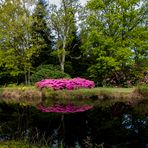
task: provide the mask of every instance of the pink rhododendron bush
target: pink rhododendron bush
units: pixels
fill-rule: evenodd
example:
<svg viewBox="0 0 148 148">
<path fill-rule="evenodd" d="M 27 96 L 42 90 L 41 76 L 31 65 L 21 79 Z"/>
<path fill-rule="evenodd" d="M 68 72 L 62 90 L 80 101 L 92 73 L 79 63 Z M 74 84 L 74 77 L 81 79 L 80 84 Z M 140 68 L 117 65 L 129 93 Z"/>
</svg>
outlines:
<svg viewBox="0 0 148 148">
<path fill-rule="evenodd" d="M 42 111 L 43 112 L 47 112 L 62 113 L 71 113 L 82 112 L 92 109 L 93 106 L 89 105 L 85 105 L 77 106 L 71 103 L 70 103 L 66 105 L 62 104 L 56 104 L 49 107 L 45 107 L 42 105 L 38 105 L 37 108 L 38 109 Z"/>
<path fill-rule="evenodd" d="M 51 88 L 55 90 L 60 90 L 64 89 L 71 90 L 82 88 L 94 88 L 95 86 L 94 82 L 83 78 L 74 78 L 72 79 L 45 79 L 38 82 L 36 84 L 38 88 Z"/>
<path fill-rule="evenodd" d="M 45 79 L 38 82 L 36 84 L 38 88 L 47 88 L 55 90 L 64 90 L 62 89 L 72 90 L 82 88 L 94 88 L 95 86 L 94 82 L 83 78 L 74 78 L 72 79 Z M 37 106 L 37 109 L 43 112 L 47 112 L 64 113 L 70 113 L 83 112 L 91 109 L 94 106 L 88 105 L 76 105 L 72 103 L 63 104 L 61 103 L 56 103 L 53 105 L 51 105 L 47 107 L 42 105 L 41 104 Z M 46 98 L 49 100 L 52 98 Z"/>
</svg>

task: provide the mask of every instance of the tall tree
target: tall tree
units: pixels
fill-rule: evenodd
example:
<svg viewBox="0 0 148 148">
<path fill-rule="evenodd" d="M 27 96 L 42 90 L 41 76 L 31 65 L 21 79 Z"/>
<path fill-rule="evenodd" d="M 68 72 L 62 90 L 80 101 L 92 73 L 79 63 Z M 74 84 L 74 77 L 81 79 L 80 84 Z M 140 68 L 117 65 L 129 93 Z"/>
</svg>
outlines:
<svg viewBox="0 0 148 148">
<path fill-rule="evenodd" d="M 39 41 L 40 43 L 40 51 L 39 55 L 36 60 L 37 67 L 38 65 L 39 64 L 44 63 L 48 61 L 50 59 L 51 59 L 50 53 L 52 52 L 52 48 L 53 44 L 52 39 L 53 41 L 53 36 L 51 36 L 51 30 L 47 22 L 48 18 L 47 2 L 44 0 L 38 0 L 35 8 L 32 15 L 33 17 L 33 25 L 32 27 L 33 37 L 35 41 Z"/>
<path fill-rule="evenodd" d="M 84 51 L 88 56 L 92 56 L 95 60 L 93 64 L 89 67 L 90 77 L 101 81 L 97 82 L 101 85 L 108 79 L 113 75 L 116 75 L 118 71 L 123 71 L 127 68 L 135 65 L 135 58 L 139 58 L 143 56 L 142 54 L 146 52 L 147 48 L 147 39 L 146 35 L 147 30 L 144 21 L 148 14 L 148 2 L 144 0 L 130 0 L 132 1 L 126 0 L 90 0 L 87 5 L 88 15 L 86 22 L 86 29 L 85 34 L 87 37 L 87 39 L 83 41 L 85 42 L 83 47 Z"/>
<path fill-rule="evenodd" d="M 57 55 L 60 63 L 61 69 L 63 72 L 64 70 L 65 61 L 66 55 L 68 55 L 69 54 L 68 47 L 71 43 L 74 37 L 73 34 L 74 30 L 75 32 L 76 15 L 78 10 L 79 4 L 78 5 L 78 0 L 61 0 L 61 4 L 59 8 L 53 4 L 51 8 L 50 23 L 51 26 L 54 31 L 54 32 L 56 39 L 56 43 L 55 52 L 54 50 L 53 54 Z"/>
<path fill-rule="evenodd" d="M 32 66 L 32 56 L 34 55 L 38 55 L 39 46 L 39 42 L 32 40 L 31 32 L 32 30 L 32 17 L 30 13 L 32 9 L 28 10 L 29 6 L 32 7 L 32 6 L 29 0 L 24 2 L 25 1 L 17 0 L 19 1 L 12 0 L 8 0 L 1 3 L 0 12 L 0 43 L 1 41 L 0 48 L 0 56 L 4 58 L 0 60 L 0 64 L 2 65 L 9 70 L 10 74 L 15 76 L 18 75 L 23 74 L 25 77 L 25 83 L 29 85 L 30 79 L 30 73 Z"/>
</svg>

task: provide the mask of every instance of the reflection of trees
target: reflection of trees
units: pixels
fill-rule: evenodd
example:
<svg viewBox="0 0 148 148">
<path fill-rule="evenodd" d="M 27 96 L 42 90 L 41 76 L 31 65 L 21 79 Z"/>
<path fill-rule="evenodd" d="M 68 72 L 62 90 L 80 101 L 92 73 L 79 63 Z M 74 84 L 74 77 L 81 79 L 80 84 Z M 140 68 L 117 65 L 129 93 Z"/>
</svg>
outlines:
<svg viewBox="0 0 148 148">
<path fill-rule="evenodd" d="M 125 103 L 118 102 L 109 106 L 95 107 L 91 110 L 86 112 L 81 113 L 65 114 L 61 121 L 61 115 L 56 113 L 43 113 L 30 106 L 26 106 L 13 104 L 8 104 L 0 103 L 0 135 L 7 135 L 11 138 L 17 139 L 24 138 L 28 139 L 30 143 L 46 144 L 50 145 L 54 142 L 60 142 L 64 140 L 65 145 L 72 147 L 76 144 L 76 142 L 85 147 L 86 139 L 93 146 L 97 144 L 99 145 L 102 144 L 105 148 L 108 147 L 134 147 L 138 148 L 145 147 L 146 143 L 148 143 L 148 117 L 145 111 L 147 106 L 144 102 L 134 106 L 130 105 L 123 104 Z M 63 127 L 62 126 L 59 128 L 61 122 L 65 123 Z M 64 127 L 64 132 L 63 128 Z"/>
<path fill-rule="evenodd" d="M 123 103 L 117 103 L 110 107 L 108 107 L 96 108 L 88 114 L 89 127 L 91 127 L 91 139 L 93 143 L 104 143 L 104 146 L 108 147 L 112 146 L 121 147 L 141 147 L 145 145 L 147 141 L 148 137 L 148 128 L 147 130 L 148 124 L 148 119 L 147 115 L 143 114 L 143 112 L 137 112 L 137 106 L 133 107 L 128 105 L 126 105 Z"/>
</svg>

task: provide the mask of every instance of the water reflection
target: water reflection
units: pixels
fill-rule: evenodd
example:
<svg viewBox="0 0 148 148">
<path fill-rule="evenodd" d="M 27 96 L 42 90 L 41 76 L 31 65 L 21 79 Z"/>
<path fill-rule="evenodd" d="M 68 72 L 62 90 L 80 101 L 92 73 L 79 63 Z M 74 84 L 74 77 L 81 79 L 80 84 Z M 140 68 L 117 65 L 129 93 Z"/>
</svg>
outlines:
<svg viewBox="0 0 148 148">
<path fill-rule="evenodd" d="M 0 141 L 10 139 L 26 139 L 31 143 L 35 143 L 39 145 L 46 144 L 50 145 L 54 148 L 58 145 L 61 145 L 68 148 L 77 147 L 87 148 L 96 147 L 102 146 L 106 148 L 110 148 L 114 147 L 119 148 L 128 148 L 132 147 L 139 148 L 148 148 L 148 117 L 145 113 L 137 112 L 133 106 L 129 106 L 119 102 L 113 105 L 106 107 L 94 107 L 92 110 L 80 113 L 67 114 L 53 113 L 44 113 L 31 106 L 22 106 L 18 104 L 12 104 L 0 103 Z"/>
</svg>

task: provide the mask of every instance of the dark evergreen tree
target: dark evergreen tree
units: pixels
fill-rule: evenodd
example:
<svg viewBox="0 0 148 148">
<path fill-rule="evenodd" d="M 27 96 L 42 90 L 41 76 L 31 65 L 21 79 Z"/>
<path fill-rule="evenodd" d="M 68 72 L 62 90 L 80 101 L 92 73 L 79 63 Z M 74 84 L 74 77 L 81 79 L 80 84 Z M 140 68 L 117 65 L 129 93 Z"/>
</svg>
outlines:
<svg viewBox="0 0 148 148">
<path fill-rule="evenodd" d="M 73 77 L 82 75 L 81 73 L 80 66 L 81 68 L 80 64 L 82 59 L 82 57 L 80 49 L 81 44 L 80 37 L 79 32 L 78 34 L 77 28 L 74 20 L 73 23 L 74 28 L 72 34 L 71 32 L 72 37 L 72 41 L 66 46 L 68 47 L 66 47 L 69 52 L 68 56 L 66 57 L 65 70 L 66 72 L 71 74 L 72 77 L 73 75 Z M 75 19 L 76 18 L 72 19 L 75 20 Z"/>
<path fill-rule="evenodd" d="M 52 58 L 50 54 L 52 50 L 52 43 L 53 38 L 51 34 L 51 30 L 47 23 L 48 15 L 47 4 L 45 0 L 38 0 L 36 7 L 33 14 L 34 21 L 32 29 L 33 31 L 33 36 L 35 40 L 36 41 L 40 42 L 40 52 L 38 58 L 35 59 L 35 66 L 37 66 L 44 63 L 52 63 Z"/>
</svg>

